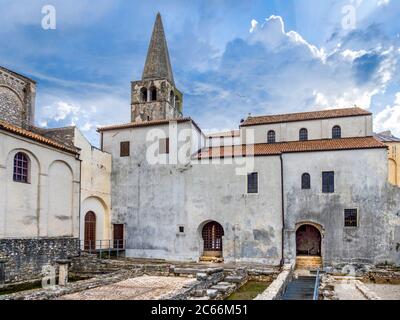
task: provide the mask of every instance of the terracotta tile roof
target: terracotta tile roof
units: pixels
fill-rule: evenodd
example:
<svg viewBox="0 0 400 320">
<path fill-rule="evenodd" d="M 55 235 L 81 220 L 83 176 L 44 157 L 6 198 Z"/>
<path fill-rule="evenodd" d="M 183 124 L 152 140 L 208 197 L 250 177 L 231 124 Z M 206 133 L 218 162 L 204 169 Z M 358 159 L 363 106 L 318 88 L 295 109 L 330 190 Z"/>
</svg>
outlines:
<svg viewBox="0 0 400 320">
<path fill-rule="evenodd" d="M 247 126 L 279 123 L 292 122 L 310 120 L 315 120 L 324 119 L 345 117 L 354 116 L 360 116 L 371 115 L 373 114 L 361 108 L 355 107 L 354 108 L 338 109 L 324 110 L 320 111 L 296 113 L 275 115 L 260 116 L 252 117 L 248 117 L 241 125 L 241 127 Z"/>
<path fill-rule="evenodd" d="M 207 137 L 208 138 L 213 138 L 230 137 L 239 137 L 240 135 L 240 131 L 238 130 L 233 130 L 229 131 L 223 132 L 212 133 L 208 134 Z"/>
<path fill-rule="evenodd" d="M 143 127 L 152 126 L 163 125 L 167 124 L 172 121 L 175 121 L 179 123 L 188 122 L 192 122 L 195 126 L 201 133 L 201 130 L 195 122 L 189 117 L 182 117 L 184 118 L 180 118 L 161 120 L 157 120 L 138 122 L 132 122 L 123 124 L 106 126 L 97 128 L 97 131 L 100 132 L 114 130 L 132 128 Z"/>
<path fill-rule="evenodd" d="M 245 146 L 246 145 L 234 146 L 230 146 L 209 148 L 205 148 L 199 151 L 195 158 L 200 159 L 240 156 L 262 156 L 279 155 L 285 153 L 308 152 L 345 150 L 362 149 L 387 148 L 384 144 L 372 137 L 358 137 L 356 138 L 330 139 L 304 141 L 286 142 L 270 144 L 265 143 Z"/>
<path fill-rule="evenodd" d="M 54 140 L 45 137 L 39 134 L 33 132 L 13 125 L 6 122 L 2 120 L 0 120 L 0 129 L 31 139 L 39 142 L 70 153 L 77 154 L 79 153 L 79 149 L 74 147 L 70 147 L 66 145 L 60 143 Z"/>
</svg>

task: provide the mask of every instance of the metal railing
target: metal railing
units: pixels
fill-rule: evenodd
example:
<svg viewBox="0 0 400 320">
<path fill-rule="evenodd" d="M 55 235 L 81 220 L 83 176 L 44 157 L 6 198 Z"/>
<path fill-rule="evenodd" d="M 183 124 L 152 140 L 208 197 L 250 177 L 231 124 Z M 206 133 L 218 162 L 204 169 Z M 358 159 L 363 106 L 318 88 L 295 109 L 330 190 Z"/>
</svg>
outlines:
<svg viewBox="0 0 400 320">
<path fill-rule="evenodd" d="M 121 253 L 125 251 L 126 244 L 126 240 L 94 240 L 96 241 L 90 240 L 80 240 L 79 247 L 80 251 L 87 252 L 91 254 L 99 254 L 99 258 L 103 258 L 104 254 L 110 258 L 112 254 L 115 254 L 118 259 Z"/>
<path fill-rule="evenodd" d="M 313 300 L 319 300 L 319 291 L 320 275 L 320 271 L 318 267 L 317 271 L 315 283 L 314 289 Z"/>
</svg>

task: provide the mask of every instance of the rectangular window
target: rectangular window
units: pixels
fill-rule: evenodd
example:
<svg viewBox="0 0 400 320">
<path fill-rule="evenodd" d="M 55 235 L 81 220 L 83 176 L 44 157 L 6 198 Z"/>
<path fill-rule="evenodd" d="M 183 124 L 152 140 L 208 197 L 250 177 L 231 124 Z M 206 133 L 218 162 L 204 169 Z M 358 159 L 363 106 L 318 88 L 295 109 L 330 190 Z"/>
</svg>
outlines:
<svg viewBox="0 0 400 320">
<path fill-rule="evenodd" d="M 345 209 L 344 212 L 344 217 L 345 227 L 357 227 L 358 225 L 358 210 L 356 209 Z"/>
<path fill-rule="evenodd" d="M 325 193 L 333 193 L 334 191 L 334 172 L 323 172 L 322 175 L 322 192 Z"/>
<path fill-rule="evenodd" d="M 159 153 L 162 154 L 169 154 L 169 138 L 164 138 L 166 139 L 160 139 L 159 142 Z"/>
<path fill-rule="evenodd" d="M 249 173 L 247 179 L 247 193 L 251 194 L 255 194 L 258 193 L 258 173 Z"/>
<path fill-rule="evenodd" d="M 129 141 L 125 141 L 120 143 L 120 157 L 129 157 L 130 155 L 130 143 Z"/>
<path fill-rule="evenodd" d="M 179 226 L 179 233 L 184 233 L 184 226 Z"/>
</svg>

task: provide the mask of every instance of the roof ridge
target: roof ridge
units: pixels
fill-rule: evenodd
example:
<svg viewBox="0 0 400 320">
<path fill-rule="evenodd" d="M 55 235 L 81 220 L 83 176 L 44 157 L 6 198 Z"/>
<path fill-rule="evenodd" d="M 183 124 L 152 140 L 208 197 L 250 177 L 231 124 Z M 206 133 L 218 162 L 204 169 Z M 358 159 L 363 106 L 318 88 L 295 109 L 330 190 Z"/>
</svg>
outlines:
<svg viewBox="0 0 400 320">
<path fill-rule="evenodd" d="M 280 116 L 295 115 L 299 114 L 318 113 L 334 111 L 348 110 L 357 109 L 365 111 L 367 111 L 366 109 L 359 107 L 356 106 L 354 107 L 338 108 L 310 111 L 293 112 L 274 114 L 261 115 L 255 116 L 250 116 L 250 118 L 256 118 L 267 117 Z"/>
</svg>

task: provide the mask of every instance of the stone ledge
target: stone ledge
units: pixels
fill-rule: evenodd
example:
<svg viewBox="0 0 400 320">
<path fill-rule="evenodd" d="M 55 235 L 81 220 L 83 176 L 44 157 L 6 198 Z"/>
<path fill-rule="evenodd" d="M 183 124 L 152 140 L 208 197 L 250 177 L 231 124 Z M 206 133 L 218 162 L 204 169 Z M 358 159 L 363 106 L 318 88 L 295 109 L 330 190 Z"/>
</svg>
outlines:
<svg viewBox="0 0 400 320">
<path fill-rule="evenodd" d="M 277 277 L 264 292 L 258 295 L 254 300 L 279 300 L 284 292 L 292 276 L 295 265 L 295 263 L 291 263 L 293 264 L 286 264 L 282 267 L 282 271 Z"/>
</svg>

